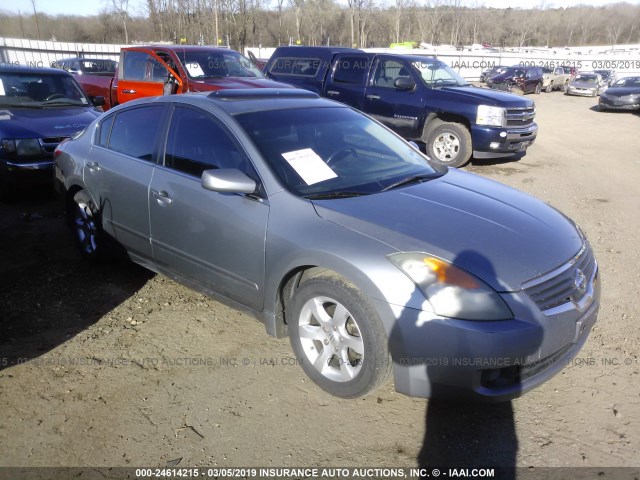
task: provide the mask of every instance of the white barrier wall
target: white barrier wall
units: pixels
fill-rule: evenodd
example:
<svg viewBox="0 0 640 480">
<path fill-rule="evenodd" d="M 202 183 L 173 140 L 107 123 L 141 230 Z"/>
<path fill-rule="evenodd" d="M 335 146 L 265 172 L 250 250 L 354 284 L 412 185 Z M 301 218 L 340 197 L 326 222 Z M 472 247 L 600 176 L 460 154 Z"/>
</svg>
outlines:
<svg viewBox="0 0 640 480">
<path fill-rule="evenodd" d="M 629 52 L 613 51 L 609 53 L 587 54 L 567 50 L 517 53 L 488 53 L 480 51 L 435 50 L 420 49 L 365 49 L 365 51 L 420 55 L 435 55 L 453 68 L 469 80 L 477 80 L 482 70 L 498 65 L 511 65 L 552 67 L 560 65 L 575 66 L 578 70 L 613 69 L 617 71 L 619 76 L 640 75 L 640 49 Z M 8 38 L 0 37 L 0 65 L 14 65 L 44 67 L 49 67 L 53 61 L 70 57 L 88 57 L 118 60 L 120 48 L 128 45 L 57 42 Z M 244 53 L 253 52 L 257 58 L 264 59 L 270 57 L 275 48 L 248 47 Z"/>
</svg>

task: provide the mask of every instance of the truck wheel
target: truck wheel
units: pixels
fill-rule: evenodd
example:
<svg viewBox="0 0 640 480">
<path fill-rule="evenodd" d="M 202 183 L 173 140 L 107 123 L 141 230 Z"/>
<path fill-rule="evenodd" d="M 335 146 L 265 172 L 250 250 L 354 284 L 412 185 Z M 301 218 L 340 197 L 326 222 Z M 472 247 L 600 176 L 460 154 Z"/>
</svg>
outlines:
<svg viewBox="0 0 640 480">
<path fill-rule="evenodd" d="M 538 83 L 535 88 L 535 94 L 540 94 L 541 92 L 541 83 Z"/>
<path fill-rule="evenodd" d="M 562 87 L 562 92 L 566 93 L 568 89 L 568 83 L 564 83 Z"/>
<path fill-rule="evenodd" d="M 551 93 L 553 89 L 552 85 L 550 82 L 546 87 L 545 92 L 547 93 Z"/>
<path fill-rule="evenodd" d="M 302 284 L 293 297 L 288 320 L 290 340 L 293 350 L 305 373 L 322 389 L 333 395 L 344 398 L 353 398 L 362 396 L 386 383 L 392 371 L 392 364 L 385 330 L 377 313 L 357 287 L 341 277 L 330 273 L 325 273 L 310 278 Z"/>
<path fill-rule="evenodd" d="M 426 153 L 434 162 L 444 166 L 455 167 L 460 167 L 466 164 L 470 159 L 472 151 L 472 142 L 470 133 L 466 127 L 459 123 L 447 122 L 436 126 L 428 131 L 425 142 L 426 146 Z"/>
</svg>

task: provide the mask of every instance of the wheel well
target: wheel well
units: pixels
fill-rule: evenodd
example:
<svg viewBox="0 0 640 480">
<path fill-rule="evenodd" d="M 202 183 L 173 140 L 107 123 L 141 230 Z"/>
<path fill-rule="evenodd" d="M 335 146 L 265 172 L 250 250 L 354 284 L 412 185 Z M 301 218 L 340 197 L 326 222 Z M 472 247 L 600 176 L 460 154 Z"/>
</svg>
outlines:
<svg viewBox="0 0 640 480">
<path fill-rule="evenodd" d="M 65 200 L 65 213 L 70 214 L 73 210 L 73 206 L 74 198 L 75 194 L 84 189 L 77 185 L 73 185 L 67 190 Z"/>
<path fill-rule="evenodd" d="M 436 127 L 445 123 L 459 123 L 463 125 L 470 131 L 470 122 L 465 117 L 457 115 L 444 112 L 434 113 L 429 114 L 425 122 L 422 140 L 426 143 L 428 136 L 431 132 Z"/>
<path fill-rule="evenodd" d="M 321 274 L 342 277 L 339 273 L 325 268 L 311 265 L 299 267 L 291 271 L 282 279 L 277 294 L 275 311 L 276 321 L 276 330 L 278 338 L 288 336 L 286 311 L 296 291 L 302 283 L 311 278 Z"/>
</svg>

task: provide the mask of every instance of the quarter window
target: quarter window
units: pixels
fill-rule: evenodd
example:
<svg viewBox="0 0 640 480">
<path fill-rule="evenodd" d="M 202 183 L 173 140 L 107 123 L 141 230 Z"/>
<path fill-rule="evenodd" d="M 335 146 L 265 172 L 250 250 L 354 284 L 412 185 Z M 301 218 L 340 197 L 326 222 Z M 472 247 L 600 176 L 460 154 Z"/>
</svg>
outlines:
<svg viewBox="0 0 640 480">
<path fill-rule="evenodd" d="M 110 133 L 113 123 L 115 116 L 112 115 L 104 120 L 100 123 L 99 131 L 98 140 L 97 144 L 102 147 L 107 147 Z"/>
<path fill-rule="evenodd" d="M 153 161 L 153 154 L 157 135 L 163 118 L 161 105 L 147 107 L 130 109 L 121 112 L 116 115 L 114 119 L 109 142 L 109 149 L 137 158 L 149 161 Z"/>
</svg>

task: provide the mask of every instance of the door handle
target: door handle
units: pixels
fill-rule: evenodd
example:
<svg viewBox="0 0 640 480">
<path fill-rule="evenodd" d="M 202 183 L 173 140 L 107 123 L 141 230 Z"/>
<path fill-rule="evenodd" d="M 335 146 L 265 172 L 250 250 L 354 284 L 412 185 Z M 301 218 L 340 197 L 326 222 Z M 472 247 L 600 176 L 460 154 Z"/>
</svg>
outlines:
<svg viewBox="0 0 640 480">
<path fill-rule="evenodd" d="M 371 100 L 379 100 L 380 98 L 380 96 L 378 95 L 366 95 L 367 98 Z"/>
<path fill-rule="evenodd" d="M 157 201 L 159 205 L 166 205 L 171 204 L 173 200 L 170 198 L 169 194 L 165 191 L 158 191 L 152 190 L 152 194 Z"/>
<path fill-rule="evenodd" d="M 93 161 L 91 161 L 86 163 L 87 168 L 92 172 L 96 172 L 100 171 L 100 167 L 98 163 Z"/>
<path fill-rule="evenodd" d="M 336 96 L 340 95 L 340 92 L 331 90 L 327 91 L 327 94 L 331 96 Z"/>
<path fill-rule="evenodd" d="M 123 89 L 122 92 L 124 94 L 133 94 L 137 93 L 136 90 L 130 89 Z"/>
</svg>

